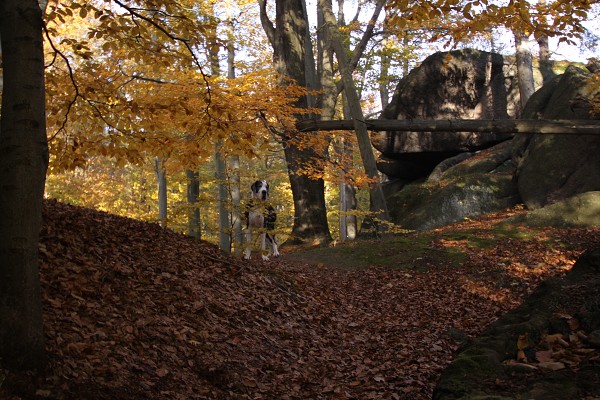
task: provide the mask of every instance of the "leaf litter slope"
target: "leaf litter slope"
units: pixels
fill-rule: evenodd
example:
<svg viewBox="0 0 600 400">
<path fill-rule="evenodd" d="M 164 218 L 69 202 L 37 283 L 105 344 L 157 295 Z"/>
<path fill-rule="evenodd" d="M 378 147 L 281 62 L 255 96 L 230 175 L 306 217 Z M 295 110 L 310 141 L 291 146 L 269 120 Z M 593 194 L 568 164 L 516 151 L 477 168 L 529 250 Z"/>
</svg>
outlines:
<svg viewBox="0 0 600 400">
<path fill-rule="evenodd" d="M 303 261 L 300 253 L 264 263 L 225 256 L 216 247 L 142 222 L 50 201 L 45 206 L 45 221 L 40 247 L 46 335 L 50 361 L 47 371 L 37 376 L 9 374 L 0 390 L 0 398 L 139 399 L 429 399 L 442 368 L 449 363 L 462 341 L 476 334 L 503 313 L 519 304 L 544 278 L 565 272 L 585 247 L 600 244 L 599 230 L 567 230 L 521 231 L 517 237 L 491 230 L 502 215 L 412 236 L 397 243 L 405 248 L 412 239 L 423 255 L 410 252 L 399 268 L 396 255 L 390 268 L 380 259 L 377 266 L 347 268 L 349 258 L 340 257 L 326 265 Z M 367 243 L 365 248 L 386 248 L 386 243 Z M 458 265 L 454 252 L 464 251 L 464 260 Z"/>
</svg>

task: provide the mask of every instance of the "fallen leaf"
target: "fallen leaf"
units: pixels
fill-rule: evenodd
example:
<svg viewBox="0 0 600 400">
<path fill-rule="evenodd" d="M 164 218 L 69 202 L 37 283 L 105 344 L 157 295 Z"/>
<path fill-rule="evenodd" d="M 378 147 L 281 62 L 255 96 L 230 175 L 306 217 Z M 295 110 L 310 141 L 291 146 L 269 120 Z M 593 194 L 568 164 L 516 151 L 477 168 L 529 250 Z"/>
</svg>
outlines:
<svg viewBox="0 0 600 400">
<path fill-rule="evenodd" d="M 547 362 L 542 362 L 537 365 L 541 368 L 546 369 L 554 371 L 560 370 L 565 368 L 565 366 L 562 362 L 554 361 L 549 361 Z"/>
</svg>

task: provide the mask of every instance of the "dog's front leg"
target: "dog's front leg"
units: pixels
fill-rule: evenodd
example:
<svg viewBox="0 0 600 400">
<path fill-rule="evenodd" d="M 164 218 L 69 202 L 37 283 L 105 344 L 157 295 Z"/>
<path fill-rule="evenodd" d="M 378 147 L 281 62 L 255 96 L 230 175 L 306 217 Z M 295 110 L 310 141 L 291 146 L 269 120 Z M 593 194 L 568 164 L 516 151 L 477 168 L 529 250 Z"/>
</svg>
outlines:
<svg viewBox="0 0 600 400">
<path fill-rule="evenodd" d="M 249 227 L 246 231 L 246 241 L 247 245 L 245 249 L 245 259 L 249 260 L 251 257 L 252 238 L 252 234 L 250 230 L 250 228 Z"/>
<path fill-rule="evenodd" d="M 278 251 L 278 246 L 276 242 L 274 237 L 273 236 L 272 246 L 273 256 L 275 257 L 279 257 L 280 255 L 280 253 Z"/>
<path fill-rule="evenodd" d="M 263 261 L 268 261 L 269 259 L 269 258 L 266 254 L 266 233 L 264 232 L 262 233 L 261 234 L 261 253 Z"/>
</svg>

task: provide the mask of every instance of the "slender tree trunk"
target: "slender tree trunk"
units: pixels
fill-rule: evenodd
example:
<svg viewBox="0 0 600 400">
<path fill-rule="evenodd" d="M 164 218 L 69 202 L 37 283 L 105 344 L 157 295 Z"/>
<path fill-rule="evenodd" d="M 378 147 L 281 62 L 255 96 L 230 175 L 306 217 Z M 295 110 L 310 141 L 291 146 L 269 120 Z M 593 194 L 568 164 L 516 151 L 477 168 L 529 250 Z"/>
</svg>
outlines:
<svg viewBox="0 0 600 400">
<path fill-rule="evenodd" d="M 552 67 L 552 63 L 550 59 L 550 54 L 548 36 L 546 35 L 541 35 L 537 40 L 539 48 L 539 66 L 542 76 L 544 84 L 548 83 L 555 75 Z"/>
<path fill-rule="evenodd" d="M 240 181 L 240 159 L 238 155 L 233 155 L 228 158 L 229 170 L 229 188 L 231 207 L 230 213 L 231 217 L 232 239 L 232 245 L 234 253 L 241 253 L 242 245 L 242 229 L 241 206 Z M 234 18 L 230 8 L 228 8 L 227 23 L 227 75 L 228 79 L 234 79 L 236 75 L 235 68 L 235 43 Z"/>
<path fill-rule="evenodd" d="M 241 253 L 243 246 L 242 223 L 242 219 L 240 181 L 240 160 L 239 156 L 235 155 L 229 158 L 230 181 L 230 192 L 232 208 L 232 213 L 231 217 L 232 221 L 233 237 L 232 239 L 233 243 L 233 250 L 235 254 Z"/>
<path fill-rule="evenodd" d="M 266 0 L 259 0 L 261 18 L 261 22 L 274 51 L 274 62 L 280 77 L 280 85 L 287 85 L 290 78 L 295 84 L 312 89 L 316 87 L 316 82 L 312 81 L 316 75 L 314 61 L 308 54 L 312 55 L 312 46 L 308 39 L 308 18 L 304 0 L 276 0 L 275 26 L 267 16 Z M 294 222 L 290 242 L 305 243 L 323 243 L 331 241 L 331 237 L 328 226 L 324 193 L 324 182 L 322 178 L 313 179 L 299 172 L 304 164 L 310 163 L 321 156 L 312 148 L 300 148 L 296 143 L 299 134 L 295 131 L 288 131 L 282 138 L 294 203 Z M 314 106 L 312 96 L 303 96 L 295 105 L 300 108 L 306 108 Z M 304 115 L 297 115 L 298 120 L 313 117 Z"/>
<path fill-rule="evenodd" d="M 225 160 L 220 151 L 222 144 L 218 141 L 215 145 L 215 167 L 216 165 L 215 176 L 217 181 L 218 191 L 217 195 L 219 216 L 219 246 L 222 251 L 229 253 L 231 250 L 231 226 L 229 216 L 229 209 L 228 204 L 229 194 L 227 188 L 227 182 L 226 165 Z"/>
<path fill-rule="evenodd" d="M 165 165 L 163 160 L 157 157 L 155 159 L 155 173 L 157 178 L 158 198 L 158 213 L 159 223 L 161 227 L 165 228 L 167 225 L 167 181 Z"/>
<path fill-rule="evenodd" d="M 186 169 L 187 187 L 188 220 L 188 235 L 198 240 L 201 240 L 201 223 L 200 210 L 198 202 L 200 192 L 199 191 L 199 172 Z"/>
<path fill-rule="evenodd" d="M 36 0 L 5 0 L 0 3 L 0 29 L 4 84 L 2 98 L 0 141 L 0 358 L 5 367 L 26 369 L 42 367 L 46 362 L 44 342 L 38 257 L 39 232 L 41 228 L 44 185 L 48 162 L 45 116 L 44 66 L 42 32 L 42 12 Z"/>
<path fill-rule="evenodd" d="M 344 200 L 345 200 L 344 209 L 346 212 L 346 216 L 345 220 L 346 224 L 346 235 L 347 239 L 352 240 L 356 239 L 358 232 L 358 218 L 355 212 L 348 214 L 348 211 L 355 211 L 358 209 L 358 205 L 356 187 L 349 182 L 343 176 Z M 343 144 L 343 157 L 348 160 L 352 160 L 354 155 L 354 143 L 345 141 Z M 345 118 L 349 118 L 350 114 L 350 111 L 347 105 L 347 101 L 344 100 L 343 112 Z"/>
<path fill-rule="evenodd" d="M 533 73 L 532 56 L 527 36 L 519 32 L 514 32 L 516 51 L 516 58 L 518 79 L 519 87 L 521 110 L 525 107 L 525 105 L 535 90 Z"/>
<path fill-rule="evenodd" d="M 219 218 L 219 246 L 222 251 L 229 253 L 231 250 L 231 229 L 228 202 L 227 176 L 226 171 L 226 161 L 224 155 L 221 153 L 223 144 L 222 140 L 217 140 L 215 144 L 215 176 L 218 188 L 217 195 Z M 211 68 L 211 72 L 213 76 L 221 76 L 221 69 L 219 59 L 220 44 L 216 42 L 210 44 L 207 56 L 210 62 Z M 213 9 L 211 17 L 213 24 L 211 25 L 213 30 L 211 37 L 217 38 L 217 30 L 216 32 L 217 23 Z"/>
<path fill-rule="evenodd" d="M 410 72 L 410 66 L 408 57 L 405 57 L 402 63 L 402 70 L 403 72 L 402 77 L 407 77 Z M 403 40 L 404 48 L 406 48 L 410 45 L 409 35 L 408 33 L 405 33 Z"/>
<path fill-rule="evenodd" d="M 543 80 L 543 84 L 548 83 L 555 75 L 550 58 L 549 40 L 548 35 L 543 34 L 536 38 L 539 48 L 539 68 L 542 75 Z M 546 0 L 538 0 L 538 2 L 542 7 L 546 4 Z"/>
<path fill-rule="evenodd" d="M 389 103 L 389 91 L 388 84 L 390 80 L 389 72 L 390 68 L 391 61 L 386 48 L 385 44 L 388 39 L 387 38 L 383 41 L 384 45 L 380 58 L 380 67 L 379 90 L 380 98 L 382 106 L 382 109 L 385 109 Z"/>
<path fill-rule="evenodd" d="M 341 169 L 339 187 L 340 199 L 339 203 L 340 215 L 339 223 L 340 235 L 340 240 L 342 241 L 355 239 L 357 234 L 357 216 L 349 211 L 355 211 L 357 207 L 356 196 L 356 192 L 353 185 L 347 182 L 346 173 Z M 342 160 L 352 157 L 352 151 L 351 144 L 347 142 L 342 138 L 339 138 L 335 146 L 336 151 Z"/>
<path fill-rule="evenodd" d="M 390 219 L 382 189 L 374 155 L 361 106 L 359 97 L 351 73 L 347 67 L 350 63 L 339 33 L 335 19 L 328 0 L 319 0 L 319 5 L 322 9 L 324 14 L 325 22 L 324 28 L 328 34 L 337 57 L 346 96 L 353 120 L 359 148 L 365 171 L 371 182 L 370 187 L 371 210 L 378 219 L 386 221 Z"/>
</svg>

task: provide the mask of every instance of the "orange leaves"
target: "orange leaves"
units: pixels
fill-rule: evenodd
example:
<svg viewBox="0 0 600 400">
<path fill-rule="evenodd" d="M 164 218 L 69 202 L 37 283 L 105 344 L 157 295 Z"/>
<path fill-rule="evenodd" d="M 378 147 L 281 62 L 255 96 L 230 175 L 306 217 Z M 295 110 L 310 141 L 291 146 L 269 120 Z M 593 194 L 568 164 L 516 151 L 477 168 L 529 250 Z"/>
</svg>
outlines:
<svg viewBox="0 0 600 400">
<path fill-rule="evenodd" d="M 584 0 L 570 1 L 564 0 L 529 2 L 522 0 L 506 1 L 502 3 L 489 4 L 487 0 L 477 0 L 461 2 L 454 0 L 442 0 L 434 2 L 424 1 L 392 0 L 387 6 L 398 12 L 393 18 L 392 24 L 404 29 L 409 23 L 416 24 L 420 29 L 426 24 L 444 23 L 450 30 L 449 34 L 454 42 L 459 42 L 466 32 L 474 32 L 483 33 L 491 27 L 504 27 L 510 30 L 522 31 L 538 36 L 543 34 L 558 37 L 560 41 L 570 42 L 574 37 L 580 37 L 584 31 L 582 23 L 587 17 L 591 2 Z M 459 18 L 452 18 L 452 11 Z"/>
<path fill-rule="evenodd" d="M 277 85 L 268 68 L 231 80 L 205 76 L 199 55 L 207 45 L 213 46 L 221 41 L 215 36 L 216 29 L 203 13 L 212 12 L 205 4 L 167 1 L 145 5 L 143 1 L 135 9 L 128 3 L 115 2 L 110 4 L 73 1 L 50 3 L 48 11 L 48 25 L 54 47 L 46 49 L 50 59 L 54 59 L 47 71 L 48 124 L 53 171 L 83 167 L 89 157 L 100 156 L 113 158 L 119 166 L 155 155 L 170 155 L 172 164 L 187 165 L 192 161 L 197 164 L 211 155 L 214 142 L 221 141 L 225 154 L 244 154 L 250 156 L 273 145 L 270 133 L 256 115 L 261 112 L 272 122 L 286 129 L 294 125 L 290 115 L 299 112 L 294 106 L 295 96 L 303 91 L 292 86 L 285 90 Z M 198 54 L 190 55 L 188 46 L 192 46 Z M 56 57 L 55 50 L 60 52 L 67 58 Z"/>
</svg>

